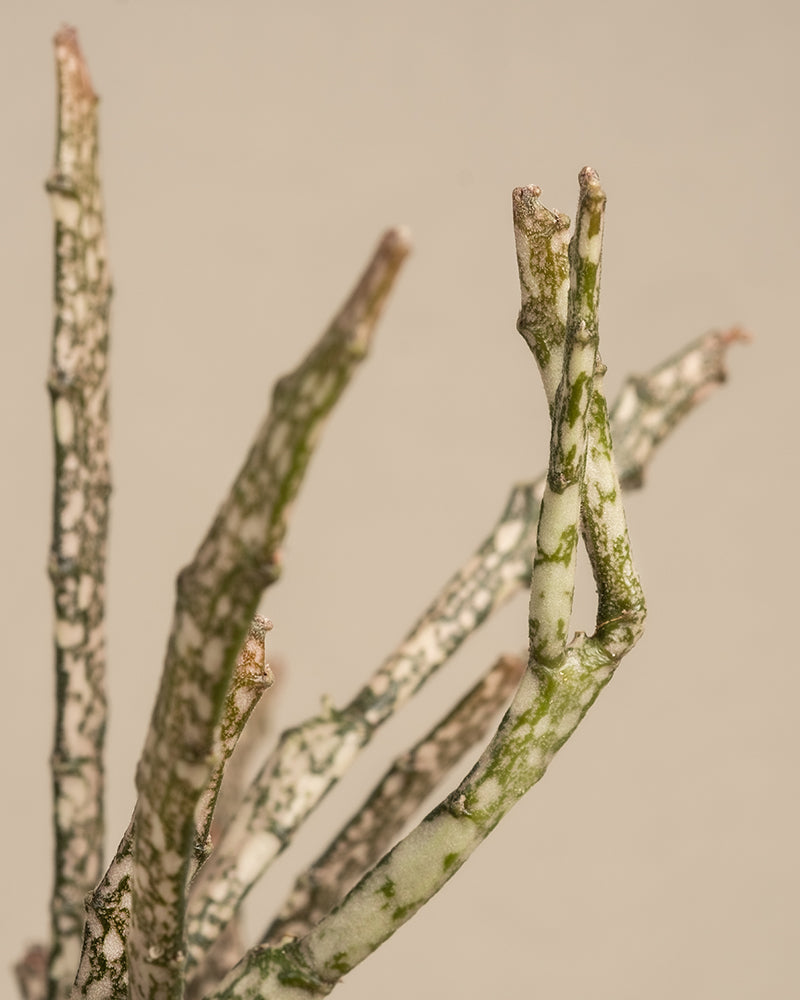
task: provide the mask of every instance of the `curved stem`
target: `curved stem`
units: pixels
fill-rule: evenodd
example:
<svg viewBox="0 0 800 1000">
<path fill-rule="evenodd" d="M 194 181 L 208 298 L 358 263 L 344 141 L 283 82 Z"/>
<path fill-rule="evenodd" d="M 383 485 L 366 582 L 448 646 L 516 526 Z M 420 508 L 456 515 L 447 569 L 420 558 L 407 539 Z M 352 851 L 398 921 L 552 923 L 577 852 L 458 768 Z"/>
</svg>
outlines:
<svg viewBox="0 0 800 1000">
<path fill-rule="evenodd" d="M 495 527 L 462 568 L 451 577 L 406 637 L 345 709 L 313 718 L 284 733 L 252 783 L 235 818 L 200 877 L 189 902 L 187 969 L 195 968 L 252 887 L 284 849 L 307 816 L 342 777 L 379 726 L 401 708 L 483 622 L 531 581 L 531 553 L 535 544 L 538 512 L 546 481 L 542 478 L 514 486 Z M 737 332 L 705 334 L 646 375 L 627 380 L 612 415 L 612 437 L 621 450 L 620 479 L 629 489 L 641 485 L 656 448 L 725 376 L 724 360 L 728 345 L 743 337 Z M 553 346 L 563 367 L 563 343 Z M 248 858 L 246 869 L 238 864 L 242 854 Z"/>
<path fill-rule="evenodd" d="M 179 575 L 175 611 L 162 680 L 137 773 L 138 799 L 134 826 L 131 924 L 128 939 L 129 986 L 132 1000 L 180 1000 L 184 975 L 184 924 L 187 884 L 195 832 L 195 810 L 213 775 L 213 741 L 237 655 L 263 590 L 277 579 L 290 506 L 297 493 L 322 426 L 368 350 L 378 318 L 410 245 L 404 232 L 392 229 L 385 235 L 358 284 L 323 337 L 293 373 L 276 383 L 272 406 L 231 489 L 192 563 Z"/>
</svg>

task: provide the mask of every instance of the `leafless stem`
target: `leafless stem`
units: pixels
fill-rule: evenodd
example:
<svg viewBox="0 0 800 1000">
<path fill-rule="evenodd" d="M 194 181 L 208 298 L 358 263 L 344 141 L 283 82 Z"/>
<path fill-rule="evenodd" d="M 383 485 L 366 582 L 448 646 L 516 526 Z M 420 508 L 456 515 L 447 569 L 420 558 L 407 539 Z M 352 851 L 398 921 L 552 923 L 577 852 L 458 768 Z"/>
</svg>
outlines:
<svg viewBox="0 0 800 1000">
<path fill-rule="evenodd" d="M 48 385 L 52 402 L 55 466 L 53 536 L 49 562 L 55 609 L 56 725 L 51 765 L 54 802 L 55 858 L 48 993 L 51 1000 L 67 998 L 80 954 L 84 920 L 84 898 L 101 874 L 104 820 L 103 757 L 106 716 L 105 675 L 105 570 L 110 486 L 108 415 L 108 318 L 111 293 L 98 162 L 97 99 L 74 31 L 65 27 L 55 37 L 58 96 L 58 120 L 55 165 L 47 181 L 55 222 L 55 323 Z"/>
</svg>

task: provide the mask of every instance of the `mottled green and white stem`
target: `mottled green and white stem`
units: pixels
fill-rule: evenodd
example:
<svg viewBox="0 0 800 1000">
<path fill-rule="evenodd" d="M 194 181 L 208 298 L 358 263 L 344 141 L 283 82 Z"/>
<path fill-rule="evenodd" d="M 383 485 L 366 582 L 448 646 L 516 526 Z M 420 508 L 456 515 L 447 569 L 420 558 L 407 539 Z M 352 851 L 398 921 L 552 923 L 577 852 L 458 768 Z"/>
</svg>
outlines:
<svg viewBox="0 0 800 1000">
<path fill-rule="evenodd" d="M 587 235 L 580 210 L 574 241 L 580 249 L 575 258 L 562 376 L 554 401 L 550 467 L 540 513 L 538 539 L 532 575 L 530 623 L 531 641 L 529 665 L 511 706 L 490 745 L 458 788 L 369 872 L 334 911 L 318 923 L 303 939 L 279 949 L 256 947 L 232 972 L 212 1000 L 248 1000 L 263 995 L 275 1000 L 307 994 L 322 996 L 331 991 L 339 978 L 369 955 L 446 883 L 521 796 L 542 776 L 554 754 L 573 732 L 625 653 L 617 633 L 609 634 L 602 620 L 594 637 L 579 636 L 567 647 L 567 630 L 571 610 L 586 452 L 591 439 L 610 440 L 608 428 L 595 424 L 607 411 L 591 404 L 600 382 L 595 376 L 597 338 L 587 273 L 593 257 L 581 242 Z M 636 590 L 635 604 L 626 609 L 625 623 L 632 645 L 641 630 L 645 613 L 641 591 L 628 582 L 624 594 L 610 595 L 603 592 L 618 587 L 619 577 L 600 565 L 595 572 L 600 591 L 599 608 L 608 602 L 621 604 Z M 591 506 L 586 518 L 605 517 L 611 506 L 602 511 Z M 581 174 L 582 197 L 586 196 L 589 180 Z M 620 552 L 619 557 L 627 565 L 629 552 Z"/>
<path fill-rule="evenodd" d="M 236 911 L 240 902 L 289 842 L 295 830 L 351 765 L 376 728 L 393 715 L 490 615 L 521 589 L 529 587 L 539 505 L 546 481 L 544 477 L 514 486 L 499 519 L 486 540 L 444 586 L 397 649 L 385 661 L 346 709 L 317 716 L 284 734 L 252 784 L 235 819 L 203 871 L 189 902 L 188 935 L 188 968 L 195 966 Z M 625 382 L 611 420 L 621 482 L 630 488 L 640 486 L 655 449 L 688 413 L 727 377 L 724 364 L 727 347 L 741 336 L 737 331 L 705 334 L 646 375 L 632 377 Z M 562 364 L 563 343 L 554 332 L 549 342 Z M 569 267 L 565 243 L 563 270 L 568 279 Z M 568 294 L 563 292 L 565 332 Z"/>
<path fill-rule="evenodd" d="M 564 375 L 554 401 L 550 451 L 551 457 L 546 486 L 540 508 L 531 582 L 529 614 L 529 654 L 531 663 L 538 667 L 556 668 L 563 659 L 572 611 L 581 504 L 581 492 L 586 464 L 587 426 L 586 416 L 591 400 L 597 354 L 597 334 L 589 332 L 584 321 L 579 321 L 568 331 L 564 362 Z"/>
<path fill-rule="evenodd" d="M 582 486 L 582 532 L 598 591 L 598 605 L 596 635 L 602 639 L 604 649 L 612 656 L 623 656 L 639 638 L 645 614 L 644 597 L 633 564 L 619 480 L 612 451 L 611 431 L 606 400 L 600 386 L 606 366 L 599 364 L 595 389 L 590 406 L 590 433 L 586 459 L 586 474 Z M 599 295 L 604 210 L 606 198 L 595 172 L 587 166 L 580 172 L 580 195 L 576 230 L 569 247 L 570 273 L 569 326 L 579 323 L 596 332 Z"/>
<path fill-rule="evenodd" d="M 214 838 L 230 818 L 234 798 L 238 798 L 230 788 L 231 783 L 237 784 L 238 770 L 231 759 L 234 750 L 241 746 L 240 737 L 250 733 L 253 725 L 252 714 L 263 694 L 274 682 L 274 677 L 265 657 L 264 641 L 267 631 L 272 630 L 272 622 L 256 614 L 238 658 L 217 738 L 215 754 L 218 762 L 208 788 L 201 799 L 196 816 L 197 833 L 195 863 L 198 869 L 211 853 Z M 186 989 L 185 1000 L 199 999 L 213 985 L 218 984 L 244 951 L 240 920 L 232 920 L 206 957 L 198 977 Z M 224 786 L 228 794 L 219 795 Z M 196 874 L 190 870 L 190 879 Z"/>
<path fill-rule="evenodd" d="M 382 239 L 362 277 L 328 330 L 296 370 L 276 383 L 271 408 L 232 487 L 193 562 L 179 575 L 175 612 L 161 684 L 137 775 L 138 800 L 135 815 L 131 925 L 128 940 L 129 986 L 132 1000 L 178 1000 L 183 991 L 184 919 L 187 879 L 193 854 L 196 810 L 212 776 L 214 740 L 239 649 L 263 590 L 277 578 L 290 506 L 299 488 L 323 424 L 367 352 L 378 317 L 409 248 L 406 234 L 392 229 Z"/>
<path fill-rule="evenodd" d="M 132 849 L 134 825 L 132 820 L 104 877 L 85 902 L 87 917 L 81 958 L 72 993 L 72 997 L 115 998 L 127 998 L 127 965 L 125 957 L 125 942 L 129 928 L 132 869 Z M 265 658 L 264 639 L 272 623 L 260 616 L 255 616 L 238 657 L 231 687 L 226 700 L 223 718 L 217 732 L 212 757 L 215 764 L 209 785 L 198 806 L 195 845 L 206 845 L 209 837 L 209 826 L 224 769 L 255 706 L 263 693 L 272 683 L 272 675 Z M 195 852 L 196 861 L 202 860 L 203 854 L 199 847 Z"/>
<path fill-rule="evenodd" d="M 521 292 L 521 303 L 517 327 L 534 355 L 540 372 L 548 405 L 552 409 L 562 372 L 570 283 L 570 268 L 568 256 L 570 221 L 568 216 L 546 208 L 538 201 L 542 191 L 537 185 L 515 188 L 512 194 L 512 205 L 516 250 Z"/>
<path fill-rule="evenodd" d="M 126 944 L 130 921 L 130 902 L 132 878 L 132 858 L 133 820 L 131 820 L 110 863 L 97 887 L 86 897 L 86 919 L 80 960 L 70 996 L 72 1000 L 128 1000 Z"/>
<path fill-rule="evenodd" d="M 286 937 L 301 937 L 338 904 L 366 871 L 380 858 L 426 798 L 464 754 L 486 736 L 499 711 L 507 704 L 520 680 L 525 664 L 519 657 L 503 656 L 445 717 L 413 747 L 401 755 L 321 856 L 300 876 L 281 910 L 262 938 L 263 943 L 278 944 Z"/>
<path fill-rule="evenodd" d="M 222 831 L 226 830 L 235 815 L 273 727 L 274 715 L 274 701 L 271 697 L 267 703 L 261 703 L 251 716 L 233 755 L 225 768 L 224 778 L 214 811 L 211 833 L 212 841 L 218 844 Z M 218 937 L 213 947 L 206 953 L 200 966 L 186 985 L 186 1000 L 200 1000 L 221 982 L 224 977 L 239 960 L 246 950 L 246 936 L 244 915 L 241 908 Z"/>
<path fill-rule="evenodd" d="M 55 318 L 48 386 L 51 397 L 55 468 L 53 532 L 49 563 L 55 610 L 56 726 L 51 762 L 54 809 L 55 853 L 48 996 L 53 1000 L 67 998 L 80 955 L 84 921 L 84 899 L 101 875 L 104 825 L 104 737 L 106 721 L 105 577 L 110 486 L 108 408 L 108 323 L 111 292 L 98 161 L 97 99 L 74 30 L 65 27 L 55 37 L 58 101 L 57 141 L 54 167 L 47 181 L 55 222 Z"/>
</svg>

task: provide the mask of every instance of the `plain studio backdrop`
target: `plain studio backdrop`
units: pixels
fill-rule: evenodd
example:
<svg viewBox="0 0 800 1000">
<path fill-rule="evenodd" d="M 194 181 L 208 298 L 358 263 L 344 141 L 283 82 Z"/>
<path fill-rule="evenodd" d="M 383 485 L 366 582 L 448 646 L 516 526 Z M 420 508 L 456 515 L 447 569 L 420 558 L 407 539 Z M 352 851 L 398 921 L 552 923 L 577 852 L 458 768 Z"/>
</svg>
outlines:
<svg viewBox="0 0 800 1000">
<path fill-rule="evenodd" d="M 52 230 L 43 181 L 52 162 L 55 112 L 51 37 L 63 21 L 76 25 L 101 102 L 101 142 L 114 295 L 112 319 L 113 500 L 109 576 L 108 848 L 114 847 L 133 805 L 133 774 L 161 668 L 177 570 L 191 558 L 263 415 L 273 381 L 301 358 L 344 297 L 384 227 L 405 222 L 415 243 L 368 358 L 326 429 L 291 522 L 283 578 L 261 605 L 274 622 L 268 657 L 283 666 L 273 697 L 281 726 L 317 711 L 322 695 L 345 702 L 494 524 L 512 485 L 546 466 L 549 425 L 533 360 L 514 327 L 519 302 L 509 199 L 514 185 L 537 183 L 544 203 L 574 216 L 579 168 L 594 165 L 608 193 L 600 341 L 612 397 L 627 372 L 645 370 L 708 328 L 742 324 L 756 340 L 730 352 L 730 381 L 667 442 L 629 506 L 632 540 L 651 609 L 645 636 L 544 778 L 436 899 L 338 987 L 343 998 L 383 997 L 749 998 L 797 996 L 797 652 L 790 632 L 797 619 L 797 106 L 798 5 L 790 2 L 562 3 L 189 2 L 142 0 L 18 3 L 2 5 L 2 469 L 2 929 L 3 996 L 15 993 L 9 968 L 27 942 L 45 937 L 51 870 L 48 766 L 53 710 L 49 592 L 45 568 L 50 529 L 51 449 L 45 378 L 51 326 Z M 420 735 L 498 653 L 526 647 L 526 599 L 521 596 L 477 635 L 388 727 L 251 899 L 249 923 L 256 934 L 298 871 L 356 804 L 393 755 Z M 593 586 L 584 573 L 573 626 L 592 628 Z"/>
</svg>

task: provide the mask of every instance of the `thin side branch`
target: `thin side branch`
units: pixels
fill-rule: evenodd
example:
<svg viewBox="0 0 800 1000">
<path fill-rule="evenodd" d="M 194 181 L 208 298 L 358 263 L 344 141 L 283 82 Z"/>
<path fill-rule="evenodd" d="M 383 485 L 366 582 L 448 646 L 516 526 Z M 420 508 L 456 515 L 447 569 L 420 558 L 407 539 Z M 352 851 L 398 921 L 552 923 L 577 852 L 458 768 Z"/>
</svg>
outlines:
<svg viewBox="0 0 800 1000">
<path fill-rule="evenodd" d="M 630 650 L 640 637 L 646 612 L 643 592 L 633 562 L 621 490 L 612 450 L 612 440 L 606 400 L 601 388 L 606 366 L 599 364 L 590 406 L 589 419 L 590 432 L 586 460 L 586 475 L 582 484 L 582 532 L 597 588 L 598 604 L 595 639 L 604 654 L 618 660 Z M 587 166 L 580 174 L 581 192 L 575 234 L 570 244 L 571 287 L 570 296 L 570 323 L 596 332 L 604 211 L 606 198 L 595 172 Z"/>
<path fill-rule="evenodd" d="M 265 657 L 265 636 L 272 628 L 272 622 L 257 614 L 253 619 L 246 639 L 239 653 L 218 729 L 215 736 L 212 757 L 215 763 L 208 785 L 196 808 L 195 824 L 197 832 L 195 847 L 195 857 L 198 868 L 211 851 L 211 835 L 212 823 L 221 786 L 227 763 L 238 743 L 247 722 L 263 694 L 275 681 Z"/>
<path fill-rule="evenodd" d="M 752 337 L 738 326 L 726 330 L 709 332 L 686 346 L 644 376 L 629 376 L 621 388 L 610 414 L 610 422 L 614 447 L 614 457 L 619 479 L 624 488 L 634 489 L 643 486 L 645 472 L 654 451 L 665 437 L 696 407 L 727 379 L 726 358 L 729 347 L 737 343 L 748 343 Z"/>
<path fill-rule="evenodd" d="M 252 730 L 251 716 L 265 690 L 274 684 L 273 674 L 265 660 L 265 633 L 273 628 L 269 620 L 257 615 L 253 620 L 248 636 L 239 655 L 217 735 L 215 755 L 218 761 L 209 785 L 198 806 L 196 821 L 197 831 L 195 862 L 199 868 L 211 852 L 216 830 L 225 826 L 225 804 L 232 796 L 230 785 L 237 777 L 237 766 L 230 767 L 232 754 Z M 186 1000 L 199 999 L 212 986 L 218 984 L 244 951 L 242 935 L 238 920 L 233 920 L 206 958 L 199 976 L 191 984 L 187 984 Z M 226 795 L 221 795 L 224 775 Z"/>
<path fill-rule="evenodd" d="M 249 720 L 235 751 L 225 768 L 224 778 L 214 811 L 211 833 L 212 841 L 216 844 L 235 816 L 253 772 L 257 755 L 261 756 L 273 726 L 274 700 L 270 698 L 267 703 L 260 703 Z M 216 987 L 246 951 L 243 913 L 241 908 L 219 936 L 186 986 L 185 1000 L 199 1000 Z"/>
<path fill-rule="evenodd" d="M 47 181 L 55 222 L 55 322 L 48 385 L 52 403 L 55 468 L 53 532 L 49 563 L 55 610 L 56 725 L 51 765 L 54 804 L 55 856 L 48 994 L 51 1000 L 67 998 L 80 955 L 86 895 L 101 875 L 104 825 L 103 757 L 106 716 L 105 671 L 105 579 L 110 485 L 108 414 L 108 320 L 111 293 L 98 162 L 97 101 L 75 31 L 66 27 L 55 36 L 58 95 L 58 120 L 55 165 Z"/>
</svg>

